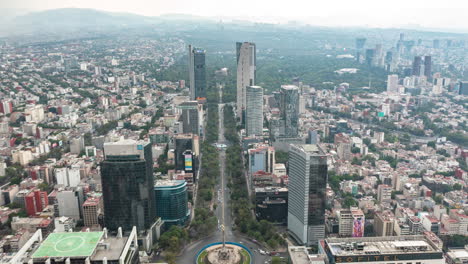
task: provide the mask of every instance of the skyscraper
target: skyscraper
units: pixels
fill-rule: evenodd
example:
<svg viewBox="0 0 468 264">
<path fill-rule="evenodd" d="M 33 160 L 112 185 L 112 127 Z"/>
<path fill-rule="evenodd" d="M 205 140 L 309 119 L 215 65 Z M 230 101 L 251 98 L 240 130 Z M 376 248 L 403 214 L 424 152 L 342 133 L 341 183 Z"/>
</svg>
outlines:
<svg viewBox="0 0 468 264">
<path fill-rule="evenodd" d="M 188 207 L 188 203 L 187 182 L 184 180 L 161 180 L 156 183 L 154 187 L 156 208 L 157 208 L 156 213 L 157 217 L 160 217 L 164 221 L 166 225 L 184 225 L 188 219 L 190 215 L 190 211 Z"/>
<path fill-rule="evenodd" d="M 468 81 L 460 81 L 459 84 L 459 95 L 467 95 L 468 97 Z"/>
<path fill-rule="evenodd" d="M 282 85 L 280 91 L 280 105 L 281 117 L 284 121 L 284 132 L 285 130 L 284 137 L 297 137 L 298 133 L 299 108 L 299 87 L 292 85 Z"/>
<path fill-rule="evenodd" d="M 432 80 L 432 63 L 431 56 L 425 56 L 424 59 L 424 76 L 426 76 L 428 80 Z"/>
<path fill-rule="evenodd" d="M 372 66 L 373 60 L 374 62 L 375 50 L 373 49 L 366 49 L 366 53 L 365 58 L 366 65 L 371 66 Z"/>
<path fill-rule="evenodd" d="M 324 239 L 325 235 L 325 204 L 327 176 L 327 157 L 323 150 L 317 145 L 296 145 L 294 144 L 290 146 L 289 155 L 289 182 L 288 187 L 289 191 L 288 200 L 288 230 L 299 243 L 308 246 L 317 244 L 319 240 Z"/>
<path fill-rule="evenodd" d="M 174 137 L 174 142 L 175 148 L 174 152 L 175 168 L 177 170 L 189 172 L 193 172 L 196 164 L 193 164 L 195 160 L 194 155 L 195 157 L 195 147 L 194 136 L 191 134 L 179 134 Z"/>
<path fill-rule="evenodd" d="M 398 91 L 398 75 L 394 74 L 392 75 L 388 75 L 387 84 L 387 93 L 397 93 Z"/>
<path fill-rule="evenodd" d="M 393 71 L 393 52 L 391 51 L 387 51 L 385 57 L 385 62 L 384 60 L 385 66 L 385 70 L 390 72 Z"/>
<path fill-rule="evenodd" d="M 375 48 L 375 54 L 374 52 L 373 62 L 372 64 L 377 67 L 379 67 L 383 66 L 384 62 L 384 60 L 382 44 L 377 44 Z"/>
<path fill-rule="evenodd" d="M 203 114 L 202 105 L 197 102 L 199 101 L 188 101 L 180 104 L 178 107 L 182 112 L 181 119 L 182 117 L 182 122 L 183 128 L 182 126 L 183 133 L 191 133 L 199 136 L 202 132 Z"/>
<path fill-rule="evenodd" d="M 412 75 L 416 76 L 420 76 L 421 74 L 421 63 L 422 59 L 421 56 L 415 56 L 414 58 L 412 71 Z"/>
<path fill-rule="evenodd" d="M 236 42 L 237 68 L 237 114 L 243 121 L 244 119 L 243 115 L 246 108 L 246 90 L 247 86 L 255 86 L 256 68 L 256 47 L 254 43 L 246 42 Z"/>
<path fill-rule="evenodd" d="M 362 51 L 363 51 L 365 45 L 366 39 L 367 38 L 356 38 L 356 60 L 359 62 L 361 62 Z"/>
<path fill-rule="evenodd" d="M 359 50 L 363 49 L 365 45 L 366 39 L 367 38 L 356 38 L 356 49 Z"/>
<path fill-rule="evenodd" d="M 258 136 L 262 135 L 263 131 L 263 88 L 259 86 L 247 86 L 246 93 L 246 130 L 247 136 L 255 135 Z"/>
<path fill-rule="evenodd" d="M 131 231 L 133 226 L 137 227 L 138 231 L 148 230 L 155 220 L 154 185 L 152 151 L 150 142 L 130 140 L 123 140 L 118 142 L 104 143 L 104 149 L 105 159 L 101 164 L 101 174 L 104 204 L 105 218 L 105 226 L 110 230 L 116 230 L 120 227 L 125 231 Z"/>
<path fill-rule="evenodd" d="M 198 98 L 206 98 L 206 75 L 205 54 L 205 50 L 198 48 L 194 48 L 189 44 L 189 68 L 190 90 L 190 99 L 195 100 Z"/>
</svg>

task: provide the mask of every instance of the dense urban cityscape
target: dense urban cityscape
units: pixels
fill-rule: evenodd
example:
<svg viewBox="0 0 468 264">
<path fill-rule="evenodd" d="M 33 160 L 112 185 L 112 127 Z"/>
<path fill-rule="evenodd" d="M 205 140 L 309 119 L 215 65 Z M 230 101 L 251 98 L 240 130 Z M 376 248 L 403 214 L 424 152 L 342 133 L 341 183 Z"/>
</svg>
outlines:
<svg viewBox="0 0 468 264">
<path fill-rule="evenodd" d="M 176 17 L 135 23 L 140 17 L 82 9 L 61 9 L 32 13 L 19 18 L 45 29 L 38 35 L 21 31 L 0 38 L 0 263 L 129 264 L 145 263 L 210 264 L 311 264 L 365 263 L 386 264 L 464 264 L 468 259 L 468 34 L 404 29 L 348 29 L 315 27 L 292 22 L 285 25 L 239 21 L 216 21 Z M 61 19 L 77 16 L 98 17 L 81 28 L 71 22 L 60 24 Z"/>
</svg>

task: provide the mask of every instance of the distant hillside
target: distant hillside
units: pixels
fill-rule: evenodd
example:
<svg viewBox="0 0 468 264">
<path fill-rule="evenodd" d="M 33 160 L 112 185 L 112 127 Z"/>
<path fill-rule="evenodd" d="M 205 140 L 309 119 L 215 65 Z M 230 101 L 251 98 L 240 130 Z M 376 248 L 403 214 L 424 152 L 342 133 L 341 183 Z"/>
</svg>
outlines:
<svg viewBox="0 0 468 264">
<path fill-rule="evenodd" d="M 90 9 L 82 9 L 68 8 L 66 9 L 57 9 L 30 13 L 13 19 L 14 24 L 19 27 L 28 27 L 36 29 L 52 30 L 71 29 L 90 27 L 96 27 L 100 28 L 107 27 L 116 27 L 129 26 L 144 25 L 151 24 L 156 19 L 132 14 L 121 14 L 111 13 Z"/>
<path fill-rule="evenodd" d="M 298 23 L 286 24 L 279 24 L 257 23 L 246 20 L 239 20 L 226 17 L 206 17 L 184 14 L 168 14 L 155 17 L 151 17 L 127 13 L 116 13 L 90 9 L 64 8 L 24 14 L 24 9 L 19 12 L 0 12 L 0 37 L 5 36 L 25 38 L 35 35 L 48 36 L 52 39 L 57 37 L 64 38 L 89 36 L 94 34 L 111 33 L 121 34 L 122 32 L 133 33 L 142 29 L 145 34 L 149 30 L 170 34 L 178 32 L 180 36 L 185 35 L 188 39 L 196 42 L 198 39 L 218 45 L 217 41 L 221 38 L 231 41 L 256 39 L 259 34 L 263 34 L 269 42 L 282 38 L 276 34 L 284 33 L 289 36 L 285 41 L 291 41 L 296 42 L 298 36 L 304 34 L 312 41 L 324 38 L 337 40 L 345 36 L 350 43 L 354 43 L 354 37 L 363 36 L 369 39 L 368 43 L 372 45 L 372 39 L 378 39 L 379 43 L 396 40 L 402 29 L 380 29 L 361 27 L 329 27 L 306 25 Z M 404 29 L 416 38 L 434 34 L 432 32 Z M 450 37 L 455 34 L 437 32 L 437 37 Z"/>
</svg>

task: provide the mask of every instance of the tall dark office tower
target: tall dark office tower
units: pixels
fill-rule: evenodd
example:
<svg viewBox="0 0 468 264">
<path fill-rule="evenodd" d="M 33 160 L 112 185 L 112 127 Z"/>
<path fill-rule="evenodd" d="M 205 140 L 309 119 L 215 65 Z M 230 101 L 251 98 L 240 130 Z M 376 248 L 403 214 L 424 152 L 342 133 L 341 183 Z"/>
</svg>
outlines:
<svg viewBox="0 0 468 264">
<path fill-rule="evenodd" d="M 198 101 L 188 101 L 180 104 L 178 107 L 182 112 L 181 119 L 182 117 L 182 122 L 183 128 L 182 126 L 183 133 L 191 133 L 197 135 L 202 134 L 202 116 L 203 114 L 202 105 L 199 104 Z"/>
<path fill-rule="evenodd" d="M 366 54 L 365 59 L 366 61 L 366 65 L 371 66 L 372 66 L 373 60 L 374 62 L 375 50 L 373 49 L 366 49 Z"/>
<path fill-rule="evenodd" d="M 460 81 L 459 84 L 459 95 L 464 95 L 468 96 L 468 81 Z"/>
<path fill-rule="evenodd" d="M 236 45 L 237 67 L 237 105 L 236 103 L 237 116 L 241 118 L 242 121 L 244 121 L 244 115 L 247 103 L 246 100 L 246 90 L 247 86 L 255 86 L 256 70 L 256 47 L 254 43 L 246 42 L 237 42 Z"/>
<path fill-rule="evenodd" d="M 387 51 L 385 57 L 385 69 L 388 71 L 393 71 L 392 67 L 393 61 L 393 52 L 391 51 Z"/>
<path fill-rule="evenodd" d="M 292 85 L 282 85 L 280 91 L 280 105 L 281 117 L 284 121 L 285 125 L 284 132 L 285 130 L 284 136 L 287 137 L 293 138 L 298 136 L 298 131 L 299 109 L 299 87 Z"/>
<path fill-rule="evenodd" d="M 404 41 L 404 35 L 405 37 L 404 33 L 400 33 L 399 40 L 400 41 Z"/>
<path fill-rule="evenodd" d="M 151 145 L 149 142 L 129 140 L 122 140 L 124 141 L 105 143 L 104 147 L 105 160 L 101 164 L 101 175 L 105 213 L 105 227 L 111 230 L 116 230 L 120 227 L 125 231 L 131 231 L 133 226 L 136 226 L 138 231 L 143 231 L 149 229 L 154 222 L 156 217 L 155 213 L 154 190 L 153 163 Z"/>
<path fill-rule="evenodd" d="M 190 90 L 190 99 L 195 100 L 198 98 L 206 98 L 206 77 L 205 50 L 198 48 L 194 48 L 189 44 L 189 68 Z"/>
<path fill-rule="evenodd" d="M 446 47 L 449 48 L 452 46 L 452 41 L 453 40 L 449 39 L 447 40 L 446 41 Z"/>
<path fill-rule="evenodd" d="M 432 78 L 432 63 L 431 56 L 425 56 L 424 59 L 424 74 L 427 78 L 429 80 L 433 79 Z"/>
<path fill-rule="evenodd" d="M 366 38 L 356 38 L 356 60 L 359 62 L 361 62 L 361 58 L 365 44 L 366 40 Z"/>
<path fill-rule="evenodd" d="M 365 45 L 366 39 L 367 38 L 356 38 L 356 49 L 359 50 L 363 49 Z"/>
<path fill-rule="evenodd" d="M 193 135 L 191 134 L 179 134 L 174 137 L 174 144 L 175 148 L 174 153 L 175 169 L 177 170 L 181 170 L 185 171 L 187 170 L 186 165 L 186 158 L 191 160 L 189 161 L 193 163 L 193 153 L 192 155 L 194 144 Z M 192 167 L 188 169 L 191 171 L 193 170 L 193 166 L 190 166 Z M 191 155 L 191 157 L 187 156 Z"/>
<path fill-rule="evenodd" d="M 412 75 L 419 76 L 421 75 L 421 63 L 422 59 L 421 56 L 415 56 L 414 58 L 412 71 Z"/>
<path fill-rule="evenodd" d="M 434 39 L 433 42 L 433 48 L 435 49 L 439 49 L 440 47 L 440 40 L 438 39 Z"/>
<path fill-rule="evenodd" d="M 309 145 L 294 145 L 290 145 L 289 156 L 289 180 L 288 187 L 289 191 L 288 198 L 288 230 L 299 243 L 308 246 L 313 245 L 317 245 L 319 240 L 325 238 L 325 218 L 327 171 L 327 157 L 323 150 L 317 145 L 313 144 Z"/>
</svg>

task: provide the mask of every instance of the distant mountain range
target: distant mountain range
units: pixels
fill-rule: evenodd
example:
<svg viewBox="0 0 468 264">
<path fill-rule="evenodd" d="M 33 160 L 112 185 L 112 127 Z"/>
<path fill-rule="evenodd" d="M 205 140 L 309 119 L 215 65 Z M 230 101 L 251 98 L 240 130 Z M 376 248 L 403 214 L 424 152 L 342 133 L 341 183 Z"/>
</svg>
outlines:
<svg viewBox="0 0 468 264">
<path fill-rule="evenodd" d="M 65 8 L 63 9 L 56 9 L 37 12 L 30 12 L 25 14 L 26 10 L 14 10 L 18 12 L 13 12 L 6 10 L 0 12 L 0 36 L 13 35 L 17 36 L 34 33 L 55 33 L 78 32 L 81 30 L 103 32 L 115 29 L 120 29 L 142 27 L 154 27 L 159 24 L 163 28 L 171 27 L 175 24 L 182 25 L 193 28 L 193 23 L 204 23 L 209 24 L 216 23 L 222 20 L 223 23 L 252 24 L 255 22 L 235 18 L 205 17 L 183 14 L 170 14 L 152 17 L 145 16 L 128 13 L 116 13 L 91 9 Z M 292 23 L 282 25 L 288 27 L 304 26 L 306 23 L 297 22 Z M 412 27 L 419 31 L 443 31 L 439 29 L 428 29 Z M 468 33 L 458 31 L 456 33 Z M 404 27 L 406 30 L 410 27 Z M 449 30 L 444 32 L 451 32 Z"/>
<path fill-rule="evenodd" d="M 91 30 L 101 30 L 116 29 L 128 27 L 149 26 L 173 20 L 183 21 L 204 20 L 208 21 L 208 19 L 196 16 L 179 14 L 174 14 L 164 15 L 157 17 L 151 17 L 127 13 L 116 13 L 103 11 L 92 9 L 69 8 L 57 9 L 29 13 L 19 12 L 21 15 L 13 16 L 3 16 L 0 11 L 1 20 L 0 31 L 4 35 L 16 34 L 14 35 L 27 34 L 34 32 L 51 32 L 74 31 L 82 29 Z"/>
</svg>

